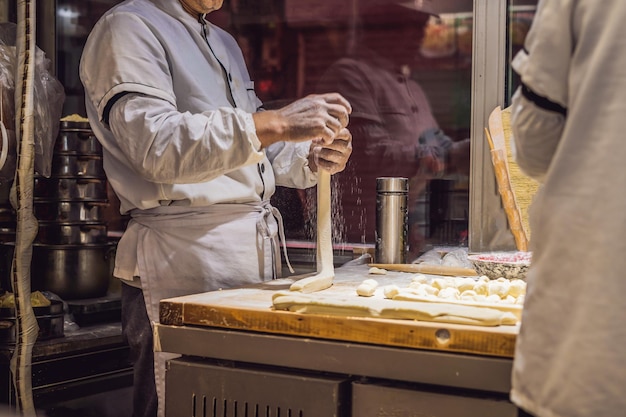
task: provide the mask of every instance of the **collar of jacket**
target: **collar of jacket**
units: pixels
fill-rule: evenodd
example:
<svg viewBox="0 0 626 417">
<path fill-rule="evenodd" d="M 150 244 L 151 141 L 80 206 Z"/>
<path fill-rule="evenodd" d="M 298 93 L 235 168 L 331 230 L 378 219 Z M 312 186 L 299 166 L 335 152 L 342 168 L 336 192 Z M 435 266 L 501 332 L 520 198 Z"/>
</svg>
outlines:
<svg viewBox="0 0 626 417">
<path fill-rule="evenodd" d="M 185 11 L 182 5 L 179 0 L 147 0 L 152 3 L 157 7 L 173 17 L 179 20 L 189 22 L 198 22 L 205 17 L 203 15 L 199 15 L 199 16 L 195 18 L 191 15 Z"/>
</svg>

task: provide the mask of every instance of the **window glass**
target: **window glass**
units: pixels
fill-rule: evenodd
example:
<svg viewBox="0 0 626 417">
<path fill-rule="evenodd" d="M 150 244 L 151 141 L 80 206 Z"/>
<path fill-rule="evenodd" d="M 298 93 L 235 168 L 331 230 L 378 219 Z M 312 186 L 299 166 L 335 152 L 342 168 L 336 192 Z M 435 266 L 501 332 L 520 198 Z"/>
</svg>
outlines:
<svg viewBox="0 0 626 417">
<path fill-rule="evenodd" d="M 103 13 L 122 0 L 56 0 L 55 19 L 56 49 L 55 64 L 57 77 L 65 87 L 66 97 L 63 111 L 65 115 L 76 113 L 85 116 L 84 90 L 79 77 L 79 64 L 84 44 L 93 26 Z M 52 22 L 40 19 L 40 24 L 45 30 Z"/>
<path fill-rule="evenodd" d="M 537 0 L 509 0 L 509 5 L 507 17 L 507 71 L 506 106 L 510 105 L 511 98 L 520 81 L 518 76 L 511 68 L 510 63 L 515 56 L 523 47 L 525 39 L 532 22 L 536 8 Z"/>
<path fill-rule="evenodd" d="M 336 91 L 348 98 L 354 108 L 349 127 L 353 135 L 353 154 L 346 171 L 333 177 L 334 239 L 338 245 L 375 245 L 376 177 L 399 176 L 410 178 L 409 216 L 411 252 L 417 253 L 437 245 L 466 245 L 468 224 L 468 191 L 469 141 L 470 121 L 472 38 L 472 0 L 463 1 L 327 0 L 226 0 L 222 9 L 211 14 L 210 19 L 232 33 L 242 47 L 259 95 L 267 109 L 279 107 L 307 94 Z M 289 241 L 304 241 L 315 239 L 314 190 L 300 191 L 279 187 L 273 201 L 281 209 Z"/>
<path fill-rule="evenodd" d="M 373 246 L 375 242 L 376 178 L 384 176 L 409 177 L 409 239 L 411 255 L 422 252 L 434 246 L 467 244 L 469 200 L 469 151 L 472 59 L 472 0 L 225 0 L 221 10 L 209 14 L 209 19 L 232 34 L 242 48 L 258 95 L 266 109 L 279 108 L 306 94 L 336 91 L 347 97 L 353 106 L 350 126 L 353 136 L 354 151 L 347 170 L 333 177 L 334 241 L 340 247 Z M 57 0 L 55 10 L 55 54 L 57 75 L 67 90 L 63 114 L 84 113 L 83 89 L 78 76 L 78 64 L 84 43 L 91 27 L 104 12 L 119 0 Z M 272 201 L 283 214 L 288 242 L 315 242 L 315 189 L 299 191 L 279 186 Z M 47 18 L 41 25 L 45 31 L 50 23 Z"/>
</svg>

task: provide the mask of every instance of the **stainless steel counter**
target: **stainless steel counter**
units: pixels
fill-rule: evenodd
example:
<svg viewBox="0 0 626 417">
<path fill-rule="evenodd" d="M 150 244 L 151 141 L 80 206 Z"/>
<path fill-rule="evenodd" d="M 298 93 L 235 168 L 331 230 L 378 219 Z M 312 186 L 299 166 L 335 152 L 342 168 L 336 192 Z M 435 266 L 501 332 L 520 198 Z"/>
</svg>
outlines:
<svg viewBox="0 0 626 417">
<path fill-rule="evenodd" d="M 228 290 L 166 301 L 167 310 L 156 330 L 158 349 L 183 356 L 169 362 L 166 373 L 166 416 L 295 416 L 416 417 L 514 417 L 518 411 L 508 400 L 515 329 L 482 328 L 474 326 L 394 320 L 380 320 L 352 317 L 336 318 L 271 311 L 271 294 L 282 286 L 265 285 L 259 292 Z M 347 274 L 339 268 L 339 282 Z M 322 323 L 328 329 L 320 331 Z M 164 316 L 173 322 L 163 321 Z"/>
</svg>

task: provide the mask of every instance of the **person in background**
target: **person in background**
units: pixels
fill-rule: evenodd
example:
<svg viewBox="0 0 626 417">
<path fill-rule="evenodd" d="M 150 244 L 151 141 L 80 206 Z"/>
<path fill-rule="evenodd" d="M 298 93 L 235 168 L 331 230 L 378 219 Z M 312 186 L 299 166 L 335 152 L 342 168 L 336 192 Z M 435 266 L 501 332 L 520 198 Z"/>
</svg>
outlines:
<svg viewBox="0 0 626 417">
<path fill-rule="evenodd" d="M 348 48 L 348 55 L 332 64 L 318 82 L 317 91 L 338 91 L 349 100 L 353 108 L 350 127 L 356 146 L 345 171 L 332 178 L 338 185 L 338 201 L 342 202 L 344 225 L 344 237 L 347 242 L 363 244 L 375 242 L 376 214 L 376 177 L 406 177 L 410 179 L 409 195 L 409 235 L 410 257 L 414 258 L 424 250 L 425 237 L 419 227 L 427 215 L 418 201 L 432 179 L 469 174 L 470 140 L 454 141 L 441 130 L 432 113 L 429 102 L 422 88 L 411 76 L 424 36 L 425 28 L 434 11 L 431 1 L 411 2 L 392 0 L 360 0 L 356 21 L 348 24 L 353 28 L 353 40 Z"/>
<path fill-rule="evenodd" d="M 341 95 L 334 93 L 307 96 L 279 109 L 262 111 L 239 47 L 230 35 L 205 19 L 207 14 L 222 7 L 222 0 L 126 0 L 105 13 L 92 30 L 81 57 L 80 74 L 86 93 L 86 107 L 91 126 L 103 147 L 103 162 L 107 177 L 120 202 L 120 211 L 132 217 L 117 247 L 114 275 L 122 279 L 122 326 L 134 359 L 134 416 L 164 416 L 164 354 L 153 352 L 152 323 L 159 322 L 159 303 L 161 299 L 257 283 L 280 276 L 281 214 L 269 203 L 276 185 L 300 188 L 315 186 L 317 169 L 326 169 L 332 174 L 343 170 L 351 153 L 351 136 L 346 127 L 352 107 Z"/>
<path fill-rule="evenodd" d="M 512 132 L 517 163 L 529 175 L 542 183 L 530 209 L 532 263 L 527 276 L 527 291 L 513 365 L 511 399 L 520 409 L 519 416 L 552 417 L 588 417 L 624 415 L 626 408 L 626 352 L 626 327 L 623 323 L 626 312 L 626 280 L 624 276 L 626 265 L 626 183 L 624 126 L 626 79 L 626 2 L 619 0 L 540 0 L 523 50 L 514 57 L 513 66 L 522 83 L 515 93 L 512 104 Z"/>
</svg>

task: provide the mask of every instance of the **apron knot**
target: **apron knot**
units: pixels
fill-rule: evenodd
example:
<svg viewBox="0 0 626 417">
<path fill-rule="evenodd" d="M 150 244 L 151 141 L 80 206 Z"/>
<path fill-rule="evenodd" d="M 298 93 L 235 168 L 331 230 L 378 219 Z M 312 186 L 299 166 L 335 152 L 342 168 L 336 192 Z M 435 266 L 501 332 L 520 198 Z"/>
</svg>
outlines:
<svg viewBox="0 0 626 417">
<path fill-rule="evenodd" d="M 271 205 L 269 201 L 264 201 L 261 207 L 261 212 L 262 214 L 260 220 L 257 224 L 257 229 L 258 231 L 264 239 L 275 239 L 276 233 L 271 231 L 268 226 L 267 220 L 270 215 L 274 217 L 278 225 L 278 232 L 280 244 L 282 247 L 286 263 L 291 273 L 295 273 L 290 263 L 287 252 L 286 240 L 284 230 L 284 226 L 282 216 L 277 208 Z"/>
</svg>

